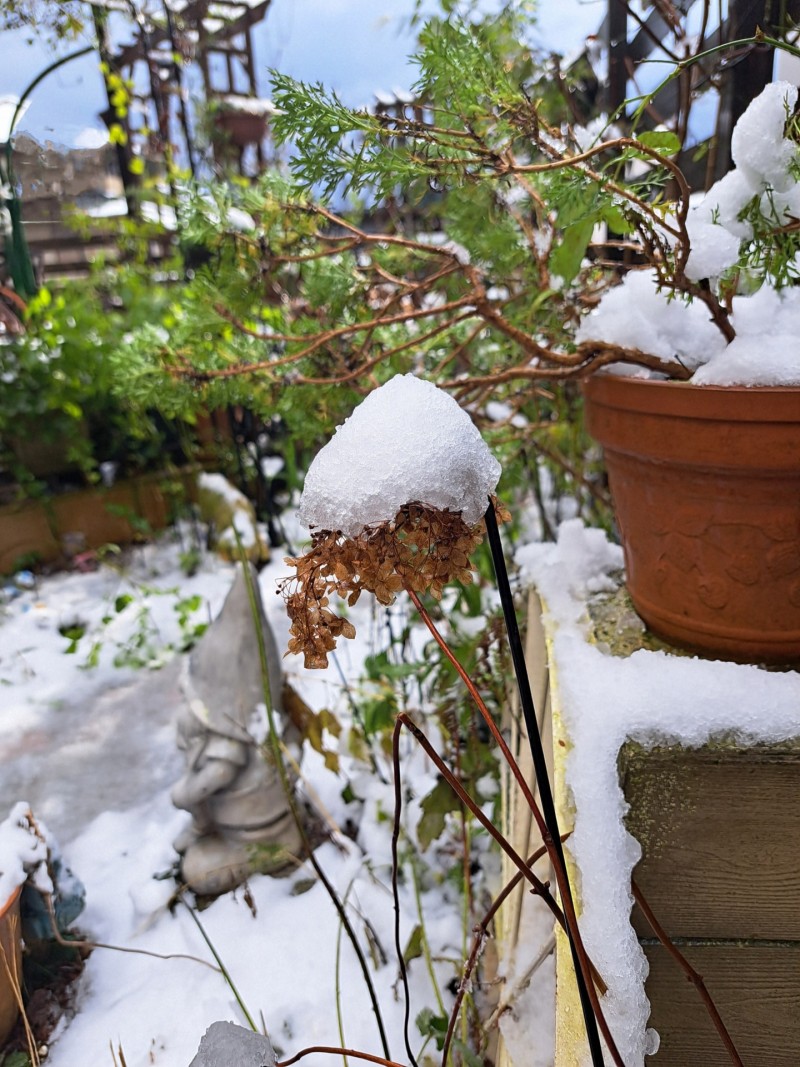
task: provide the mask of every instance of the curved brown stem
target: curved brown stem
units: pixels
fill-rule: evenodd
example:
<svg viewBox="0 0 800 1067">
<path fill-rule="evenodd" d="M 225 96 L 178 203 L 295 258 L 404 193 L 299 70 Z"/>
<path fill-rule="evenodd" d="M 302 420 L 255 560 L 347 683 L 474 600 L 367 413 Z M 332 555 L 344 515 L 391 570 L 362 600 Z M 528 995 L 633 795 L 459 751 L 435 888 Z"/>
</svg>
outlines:
<svg viewBox="0 0 800 1067">
<path fill-rule="evenodd" d="M 634 897 L 645 918 L 661 944 L 682 970 L 690 982 L 695 986 L 731 1060 L 735 1067 L 744 1067 L 743 1062 L 707 988 L 702 977 L 691 965 L 686 958 L 674 944 L 656 918 L 636 882 L 632 880 L 631 884 Z"/>
<path fill-rule="evenodd" d="M 457 992 L 442 1050 L 442 1067 L 445 1067 L 462 1002 L 467 988 L 467 984 L 476 965 L 484 940 L 488 933 L 488 929 L 498 910 L 524 878 L 522 872 L 518 871 L 509 881 L 497 896 L 481 921 L 474 928 L 474 936 L 472 948 L 464 968 L 464 973 Z M 529 868 L 546 854 L 546 848 L 542 846 L 525 861 Z M 569 832 L 561 836 L 563 841 L 569 837 Z"/>
<path fill-rule="evenodd" d="M 347 1056 L 387 1067 L 407 1067 L 390 1059 L 348 1048 L 319 1045 L 303 1049 L 292 1057 L 288 1059 L 276 1062 L 276 1067 L 289 1067 L 307 1056 L 317 1053 L 340 1056 Z"/>
<path fill-rule="evenodd" d="M 409 730 L 431 760 L 447 783 L 462 802 L 518 868 L 520 875 L 529 881 L 533 889 L 545 902 L 561 926 L 566 930 L 566 923 L 564 914 L 545 884 L 528 868 L 525 862 L 469 795 L 453 773 L 443 761 L 426 736 L 406 713 L 398 713 L 395 729 L 404 726 Z"/>
</svg>

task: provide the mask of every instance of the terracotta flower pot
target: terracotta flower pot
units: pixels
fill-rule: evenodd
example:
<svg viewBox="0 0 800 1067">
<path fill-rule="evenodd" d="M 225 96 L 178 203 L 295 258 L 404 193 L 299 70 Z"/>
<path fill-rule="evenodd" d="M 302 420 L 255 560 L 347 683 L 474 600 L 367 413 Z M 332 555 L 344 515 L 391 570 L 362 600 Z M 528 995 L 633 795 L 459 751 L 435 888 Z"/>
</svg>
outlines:
<svg viewBox="0 0 800 1067">
<path fill-rule="evenodd" d="M 21 980 L 21 954 L 20 897 L 23 886 L 19 886 L 12 893 L 0 910 L 0 1047 L 5 1042 L 15 1024 L 19 1014 L 19 1003 Z"/>
<path fill-rule="evenodd" d="M 584 382 L 587 429 L 603 447 L 625 557 L 628 589 L 637 611 L 652 630 L 676 644 L 724 657 L 753 662 L 792 663 L 800 661 L 800 388 L 693 387 L 685 384 L 599 375 Z"/>
</svg>

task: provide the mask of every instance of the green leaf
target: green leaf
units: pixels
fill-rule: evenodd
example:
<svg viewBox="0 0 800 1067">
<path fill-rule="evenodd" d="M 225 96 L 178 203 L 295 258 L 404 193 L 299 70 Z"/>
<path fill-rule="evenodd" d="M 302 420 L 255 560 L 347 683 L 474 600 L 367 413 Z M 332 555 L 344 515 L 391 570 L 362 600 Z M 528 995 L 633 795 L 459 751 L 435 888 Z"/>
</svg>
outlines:
<svg viewBox="0 0 800 1067">
<path fill-rule="evenodd" d="M 304 894 L 314 888 L 318 880 L 315 878 L 301 878 L 291 886 L 290 896 L 299 896 Z"/>
<path fill-rule="evenodd" d="M 380 681 L 384 679 L 395 681 L 418 675 L 420 671 L 420 665 L 415 663 L 393 663 L 389 658 L 388 653 L 384 651 L 375 655 L 367 656 L 364 663 L 365 670 L 367 677 L 374 681 Z"/>
<path fill-rule="evenodd" d="M 446 815 L 451 812 L 460 811 L 461 803 L 451 788 L 440 775 L 432 791 L 424 797 L 421 803 L 423 814 L 418 824 L 417 831 L 420 847 L 424 850 L 429 846 L 431 842 L 440 836 L 445 827 Z"/>
<path fill-rule="evenodd" d="M 625 235 L 631 233 L 633 228 L 621 209 L 617 205 L 609 204 L 603 207 L 601 213 L 602 220 L 606 222 L 611 232 L 618 235 Z"/>
<path fill-rule="evenodd" d="M 388 728 L 393 725 L 397 709 L 397 704 L 393 692 L 387 690 L 386 694 L 372 700 L 366 701 L 363 706 L 363 723 L 364 733 L 367 738 Z"/>
<path fill-rule="evenodd" d="M 122 594 L 116 597 L 114 604 L 115 611 L 119 614 L 134 600 L 133 596 L 129 594 Z"/>
<path fill-rule="evenodd" d="M 407 964 L 413 959 L 421 957 L 423 953 L 423 936 L 421 924 L 417 924 L 414 928 L 403 952 L 403 961 Z"/>
<path fill-rule="evenodd" d="M 564 232 L 561 242 L 554 251 L 551 260 L 551 269 L 553 274 L 561 277 L 567 284 L 572 281 L 578 272 L 595 225 L 595 219 L 592 215 L 568 227 Z"/>
<path fill-rule="evenodd" d="M 678 153 L 681 147 L 681 142 L 677 135 L 669 131 L 645 131 L 638 136 L 638 141 L 643 145 L 653 150 L 666 157 L 670 157 Z"/>
<path fill-rule="evenodd" d="M 27 1053 L 20 1051 L 14 1051 L 5 1056 L 0 1061 L 0 1067 L 31 1067 L 31 1062 Z"/>
<path fill-rule="evenodd" d="M 463 1064 L 467 1067 L 484 1067 L 485 1061 L 472 1050 L 467 1047 L 460 1039 L 454 1037 L 453 1044 L 453 1051 L 459 1053 Z"/>
<path fill-rule="evenodd" d="M 437 1047 L 440 1051 L 443 1046 L 448 1026 L 448 1019 L 445 1015 L 436 1016 L 430 1008 L 424 1008 L 417 1016 L 415 1020 L 416 1025 L 422 1036 L 435 1038 Z"/>
</svg>

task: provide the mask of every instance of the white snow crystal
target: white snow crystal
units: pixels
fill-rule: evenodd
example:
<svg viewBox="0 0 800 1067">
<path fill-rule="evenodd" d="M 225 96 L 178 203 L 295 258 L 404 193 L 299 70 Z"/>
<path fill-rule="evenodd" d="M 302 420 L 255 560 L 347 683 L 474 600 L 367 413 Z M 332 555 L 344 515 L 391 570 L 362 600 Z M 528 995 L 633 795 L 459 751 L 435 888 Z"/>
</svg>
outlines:
<svg viewBox="0 0 800 1067">
<path fill-rule="evenodd" d="M 731 147 L 732 158 L 739 171 L 751 185 L 755 193 L 766 183 L 780 192 L 785 191 L 794 181 L 789 170 L 789 166 L 797 151 L 795 144 L 784 137 L 784 129 L 788 114 L 794 109 L 798 95 L 798 88 L 787 82 L 778 81 L 769 84 L 750 104 L 737 122 L 732 134 Z"/>
<path fill-rule="evenodd" d="M 712 354 L 706 363 L 697 370 L 691 379 L 694 385 L 730 385 L 775 386 L 800 385 L 800 346 L 797 341 L 800 331 L 800 289 L 791 287 L 778 292 L 765 284 L 754 295 L 734 297 L 731 322 L 736 334 L 735 339 L 725 348 Z"/>
<path fill-rule="evenodd" d="M 738 216 L 759 191 L 752 188 L 742 173 L 735 169 L 730 171 L 715 183 L 708 191 L 702 200 L 690 214 L 690 218 L 695 217 L 700 220 L 709 223 L 715 222 L 737 237 L 748 240 L 752 235 L 752 226 L 748 223 L 739 220 Z"/>
<path fill-rule="evenodd" d="M 678 358 L 690 368 L 696 367 L 709 353 L 725 348 L 725 341 L 717 327 L 710 321 L 708 310 L 700 301 L 688 304 L 679 298 L 668 299 L 668 294 L 658 290 L 655 273 L 651 271 L 636 271 L 627 273 L 622 284 L 606 292 L 598 306 L 583 321 L 576 334 L 576 341 L 595 340 L 638 349 L 666 359 Z"/>
<path fill-rule="evenodd" d="M 697 282 L 707 278 L 718 278 L 739 259 L 740 239 L 721 225 L 702 221 L 692 213 L 687 220 L 687 231 L 690 240 L 691 250 L 685 268 L 686 277 Z"/>
<path fill-rule="evenodd" d="M 772 334 L 761 337 L 751 336 L 737 336 L 723 353 L 714 356 L 693 374 L 692 383 L 697 385 L 800 386 L 800 348 L 796 334 Z"/>
<path fill-rule="evenodd" d="M 465 522 L 472 525 L 482 517 L 502 471 L 467 414 L 450 395 L 432 384 L 409 374 L 398 375 L 368 396 L 336 431 L 332 439 L 318 454 L 307 472 L 299 513 L 300 521 L 313 528 L 336 530 L 353 537 L 366 525 L 394 518 L 400 507 L 416 500 L 444 510 L 461 511 Z"/>
<path fill-rule="evenodd" d="M 800 186 L 795 184 L 782 193 L 774 192 L 763 197 L 761 211 L 769 218 L 774 217 L 777 224 L 784 225 L 800 217 Z"/>
</svg>

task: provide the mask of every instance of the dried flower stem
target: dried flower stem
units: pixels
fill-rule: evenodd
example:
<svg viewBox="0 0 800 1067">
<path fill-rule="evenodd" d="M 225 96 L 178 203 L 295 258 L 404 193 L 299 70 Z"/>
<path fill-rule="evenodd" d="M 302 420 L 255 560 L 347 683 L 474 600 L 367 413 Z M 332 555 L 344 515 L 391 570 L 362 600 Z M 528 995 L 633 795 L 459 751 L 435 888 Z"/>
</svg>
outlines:
<svg viewBox="0 0 800 1067">
<path fill-rule="evenodd" d="M 512 773 L 517 781 L 529 806 L 553 865 L 553 869 L 559 888 L 564 914 L 565 928 L 576 958 L 576 968 L 583 975 L 588 999 L 611 1056 L 617 1067 L 625 1067 L 601 1009 L 594 981 L 594 971 L 583 944 L 572 899 L 565 867 L 538 805 L 520 769 L 476 688 L 464 669 L 447 645 L 419 599 L 413 591 L 407 590 L 414 604 L 435 640 L 462 679 L 508 763 Z M 500 840 L 501 847 L 514 859 L 506 843 Z M 409 721 L 409 727 L 417 736 L 419 732 Z M 498 840 L 497 832 L 488 831 Z"/>
<path fill-rule="evenodd" d="M 711 996 L 702 977 L 691 965 L 686 958 L 674 944 L 656 918 L 636 882 L 632 880 L 631 886 L 634 897 L 643 914 L 659 941 L 683 971 L 690 982 L 695 986 L 731 1060 L 735 1067 L 744 1067 L 743 1062 Z"/>
</svg>

